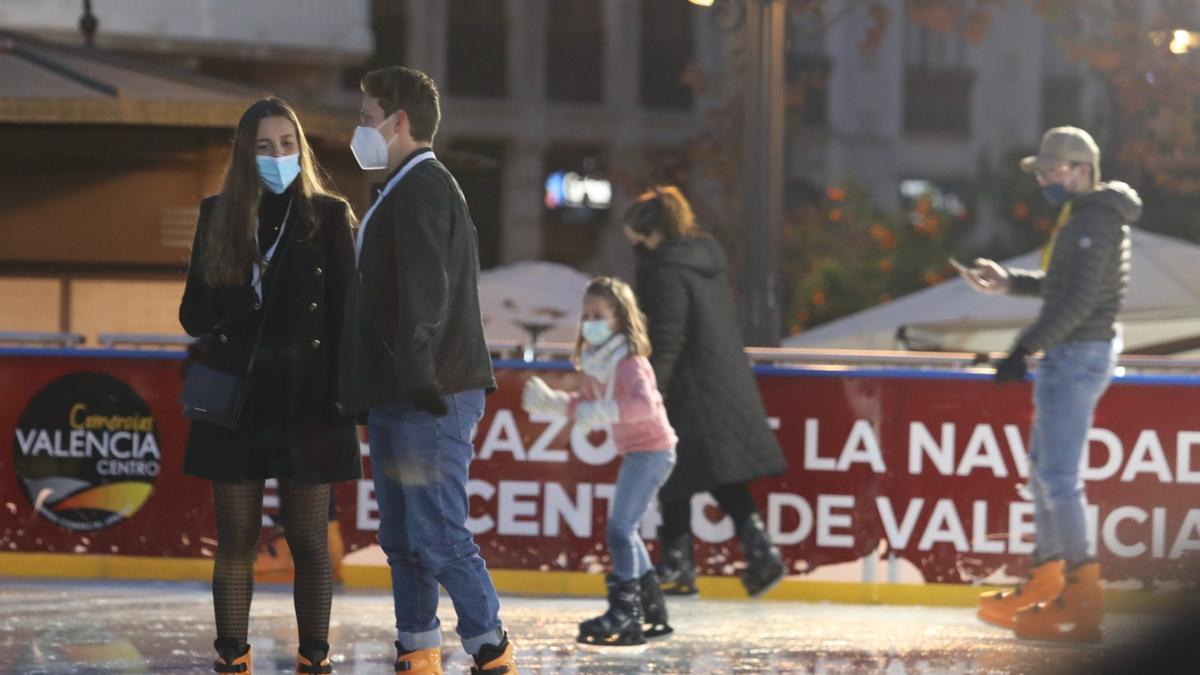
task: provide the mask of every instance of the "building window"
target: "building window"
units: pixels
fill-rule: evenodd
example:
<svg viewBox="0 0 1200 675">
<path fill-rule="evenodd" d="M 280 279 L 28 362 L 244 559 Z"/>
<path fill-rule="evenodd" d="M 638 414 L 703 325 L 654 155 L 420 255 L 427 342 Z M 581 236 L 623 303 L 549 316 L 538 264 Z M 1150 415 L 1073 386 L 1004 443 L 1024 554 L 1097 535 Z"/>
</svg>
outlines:
<svg viewBox="0 0 1200 675">
<path fill-rule="evenodd" d="M 454 139 L 438 156 L 453 174 L 464 194 L 477 232 L 480 263 L 481 268 L 488 269 L 500 264 L 501 244 L 501 221 L 503 210 L 503 175 L 505 152 L 504 144 L 498 141 L 463 139 Z"/>
<path fill-rule="evenodd" d="M 372 70 L 389 66 L 406 64 L 407 58 L 407 34 L 408 26 L 406 9 L 407 3 L 390 0 L 371 0 L 371 27 L 374 38 L 374 51 L 365 64 L 346 68 L 343 72 L 343 86 L 355 90 L 359 90 L 362 77 Z"/>
<path fill-rule="evenodd" d="M 641 66 L 640 99 L 644 106 L 654 108 L 690 109 L 693 104 L 693 89 L 685 80 L 695 55 L 695 41 L 693 28 L 694 6 L 686 0 L 642 0 Z"/>
<path fill-rule="evenodd" d="M 1081 102 L 1082 84 L 1079 77 L 1072 75 L 1049 75 L 1042 82 L 1042 127 L 1047 128 L 1066 125 L 1083 126 L 1081 115 Z"/>
<path fill-rule="evenodd" d="M 507 26 L 506 3 L 499 0 L 450 0 L 449 7 L 448 64 L 448 91 L 453 95 L 499 98 L 507 96 Z"/>
<path fill-rule="evenodd" d="M 970 131 L 970 93 L 974 78 L 972 73 L 965 71 L 910 70 L 906 75 L 904 118 L 906 131 L 910 133 L 966 136 Z"/>
<path fill-rule="evenodd" d="M 603 100 L 603 67 L 604 57 L 603 6 L 600 0 L 554 0 L 548 6 L 548 22 L 546 72 L 547 97 L 554 101 L 594 103 Z"/>
<path fill-rule="evenodd" d="M 828 85 L 830 74 L 830 64 L 829 59 L 817 56 L 804 56 L 789 53 L 786 65 L 787 91 L 788 96 L 787 105 L 789 125 L 796 125 L 812 128 L 823 128 L 827 125 L 828 111 Z"/>
<path fill-rule="evenodd" d="M 1064 125 L 1083 126 L 1082 113 L 1082 95 L 1083 85 L 1078 66 L 1071 63 L 1067 58 L 1061 46 L 1053 36 L 1054 30 L 1048 30 L 1044 41 L 1042 66 L 1043 78 L 1041 90 L 1042 95 L 1041 116 L 1042 127 L 1047 128 Z M 1057 26 L 1053 28 L 1069 30 L 1068 26 Z"/>
<path fill-rule="evenodd" d="M 910 133 L 950 135 L 966 135 L 970 134 L 971 96 L 975 76 L 969 65 L 967 44 L 958 31 L 937 32 L 906 22 L 904 35 L 906 67 L 904 116 L 905 130 Z"/>
<path fill-rule="evenodd" d="M 609 220 L 612 189 L 608 178 L 606 162 L 599 147 L 587 145 L 564 145 L 553 145 L 546 153 L 544 166 L 543 209 L 543 251 L 547 260 L 578 266 L 587 262 L 596 252 L 604 226 Z"/>
</svg>

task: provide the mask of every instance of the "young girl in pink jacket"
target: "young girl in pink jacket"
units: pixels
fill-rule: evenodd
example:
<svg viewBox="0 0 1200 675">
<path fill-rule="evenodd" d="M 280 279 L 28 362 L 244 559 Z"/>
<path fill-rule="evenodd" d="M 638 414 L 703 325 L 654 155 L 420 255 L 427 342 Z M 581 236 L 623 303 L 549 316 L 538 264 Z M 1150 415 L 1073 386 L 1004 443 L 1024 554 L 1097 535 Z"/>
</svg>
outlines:
<svg viewBox="0 0 1200 675">
<path fill-rule="evenodd" d="M 528 381 L 523 394 L 523 408 L 532 413 L 569 417 L 586 430 L 607 429 L 622 458 L 605 535 L 612 561 L 612 570 L 606 577 L 609 607 L 604 615 L 581 622 L 577 642 L 611 646 L 644 644 L 645 638 L 670 634 L 665 604 L 646 548 L 637 527 L 674 466 L 677 437 L 670 425 L 648 356 L 650 352 L 644 317 L 628 284 L 614 278 L 600 277 L 593 280 L 585 291 L 580 331 L 573 360 L 586 379 L 580 391 L 568 393 L 551 389 L 536 375 Z"/>
</svg>

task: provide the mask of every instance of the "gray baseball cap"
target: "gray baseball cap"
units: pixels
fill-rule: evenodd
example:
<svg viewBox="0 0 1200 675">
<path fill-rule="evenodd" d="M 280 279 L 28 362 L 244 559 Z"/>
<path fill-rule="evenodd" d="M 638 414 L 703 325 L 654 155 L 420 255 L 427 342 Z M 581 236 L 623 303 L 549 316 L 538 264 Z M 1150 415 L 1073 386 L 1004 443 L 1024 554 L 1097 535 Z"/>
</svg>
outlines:
<svg viewBox="0 0 1200 675">
<path fill-rule="evenodd" d="M 1090 164 L 1093 168 L 1095 177 L 1099 180 L 1099 168 L 1100 150 L 1091 135 L 1085 130 L 1070 126 L 1063 126 L 1050 129 L 1043 135 L 1037 155 L 1024 157 L 1020 162 L 1021 169 L 1029 173 L 1053 168 L 1065 162 L 1069 163 L 1074 162 Z"/>
</svg>

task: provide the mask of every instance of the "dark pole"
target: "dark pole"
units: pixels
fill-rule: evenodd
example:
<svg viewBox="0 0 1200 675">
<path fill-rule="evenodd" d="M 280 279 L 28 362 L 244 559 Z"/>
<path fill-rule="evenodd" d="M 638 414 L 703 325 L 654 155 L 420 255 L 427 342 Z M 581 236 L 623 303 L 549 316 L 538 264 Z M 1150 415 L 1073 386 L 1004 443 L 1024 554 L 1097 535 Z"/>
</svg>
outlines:
<svg viewBox="0 0 1200 675">
<path fill-rule="evenodd" d="M 99 21 L 93 13 L 91 0 L 83 0 L 83 14 L 79 21 L 79 26 L 87 47 L 94 47 L 94 40 L 98 27 Z"/>
<path fill-rule="evenodd" d="M 779 344 L 781 328 L 781 309 L 779 304 L 780 234 L 783 207 L 784 119 L 784 64 L 786 0 L 748 0 L 746 8 L 745 30 L 747 58 L 748 96 L 744 129 L 744 178 L 742 193 L 745 235 L 741 274 L 741 298 L 743 333 L 747 344 L 753 346 L 775 346 Z"/>
</svg>

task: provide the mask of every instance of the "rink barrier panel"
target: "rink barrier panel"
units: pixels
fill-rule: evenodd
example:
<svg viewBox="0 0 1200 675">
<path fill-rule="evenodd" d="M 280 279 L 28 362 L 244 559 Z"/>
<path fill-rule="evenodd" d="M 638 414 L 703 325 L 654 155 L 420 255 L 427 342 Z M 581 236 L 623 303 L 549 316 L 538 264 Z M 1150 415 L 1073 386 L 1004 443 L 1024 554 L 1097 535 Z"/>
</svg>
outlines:
<svg viewBox="0 0 1200 675">
<path fill-rule="evenodd" d="M 0 575 L 10 578 L 183 581 L 208 582 L 212 579 L 212 559 L 160 558 L 138 556 L 0 553 Z M 922 606 L 937 607 L 974 607 L 981 593 L 995 588 L 990 586 L 967 584 L 912 584 L 833 582 L 787 579 L 760 599 L 765 601 L 826 602 L 841 604 Z M 497 590 L 504 595 L 553 597 L 605 597 L 604 575 L 573 572 L 491 569 L 490 573 Z M 1131 613 L 1161 613 L 1188 601 L 1187 596 L 1123 590 L 1105 590 L 1104 605 L 1109 611 Z M 374 565 L 345 565 L 343 569 L 343 589 L 390 592 L 391 580 L 388 568 Z M 744 600 L 748 597 L 739 580 L 731 577 L 699 576 L 697 583 L 702 598 L 709 599 Z"/>
<path fill-rule="evenodd" d="M 72 553 L 72 540 L 30 511 L 26 496 L 11 496 L 9 455 L 0 457 L 0 508 L 17 508 L 16 517 L 47 538 L 47 544 L 6 536 L 5 523 L 10 511 L 0 510 L 0 549 L 17 551 L 0 553 L 0 575 L 84 578 L 210 580 L 211 562 L 197 554 L 211 555 L 211 533 L 194 534 L 196 523 L 210 518 L 206 485 L 177 476 L 179 457 L 164 457 L 161 491 L 179 491 L 171 499 L 188 499 L 193 508 L 185 513 L 161 507 L 141 511 L 141 522 L 165 512 L 172 517 L 155 527 L 192 533 L 191 541 L 143 554 L 147 546 L 120 546 L 120 555 L 112 555 L 103 530 L 78 554 Z M 848 419 L 844 412 L 819 412 L 845 391 L 846 401 L 834 404 L 856 406 L 874 401 L 885 411 L 940 380 L 953 395 L 925 397 L 937 404 L 963 405 L 954 398 L 985 391 L 994 417 L 1022 419 L 1028 408 L 1028 385 L 995 389 L 989 369 L 937 370 L 839 364 L 790 366 L 764 365 L 755 366 L 769 411 L 784 418 L 793 429 L 804 422 L 787 416 L 786 409 L 795 404 L 798 418 L 819 416 L 822 433 Z M 22 411 L 34 391 L 53 378 L 82 369 L 114 376 L 142 396 L 157 420 L 167 456 L 176 452 L 186 428 L 176 404 L 182 352 L 166 350 L 44 349 L 0 349 L 0 400 L 13 401 L 14 410 L 0 411 L 0 433 Z M 841 550 L 811 546 L 812 535 L 800 546 L 781 546 L 786 556 L 811 562 L 813 567 L 863 561 L 863 583 L 789 579 L 768 596 L 775 599 L 873 603 L 971 605 L 982 586 L 936 577 L 927 584 L 871 583 L 865 563 L 875 550 Z M 546 568 L 543 560 L 517 558 L 514 549 L 534 545 L 555 546 L 547 533 L 537 542 L 492 532 L 479 537 L 499 588 L 508 594 L 603 595 L 603 575 Z M 1141 408 L 1165 421 L 1164 439 L 1179 428 L 1181 412 L 1200 407 L 1200 379 L 1192 374 L 1122 374 L 1113 390 L 1143 388 Z M 496 422 L 497 409 L 510 415 L 529 449 L 538 433 L 519 410 L 519 385 L 534 371 L 568 388 L 578 376 L 568 362 L 495 361 L 503 390 L 490 398 L 483 427 Z M 612 479 L 613 467 L 571 464 L 568 478 L 538 472 L 568 465 L 512 464 L 502 451 L 489 462 L 479 461 L 482 476 L 496 485 L 505 478 L 560 480 L 569 489 L 574 481 L 590 481 L 595 490 Z M 375 530 L 359 528 L 354 520 L 356 496 L 361 497 L 362 485 L 342 484 L 337 488 L 342 523 L 350 551 L 375 541 Z M 1137 504 L 1149 511 L 1156 506 L 1178 504 L 1181 484 L 1166 485 L 1159 491 L 1141 477 L 1131 485 L 1139 496 L 1115 504 Z M 603 534 L 596 519 L 591 542 L 567 535 L 560 544 L 572 556 L 560 569 L 595 569 L 580 562 L 594 551 Z M 348 588 L 388 588 L 387 567 L 348 565 L 345 573 Z M 701 588 L 708 597 L 745 598 L 736 576 L 702 575 Z M 758 498 L 775 489 L 810 496 L 801 475 L 763 481 L 754 489 Z M 1161 595 L 1140 591 L 1110 591 L 1114 608 L 1157 604 Z M 813 473 L 809 477 L 853 486 L 870 483 L 878 491 L 887 487 L 865 471 L 850 475 Z M 996 501 L 997 483 L 985 474 L 970 491 Z M 934 482 L 913 482 L 930 502 L 940 495 L 940 483 L 957 479 L 949 476 Z M 794 432 L 785 442 L 793 465 L 800 464 L 800 442 Z M 1006 555 L 993 557 L 989 570 L 1007 564 L 1011 576 L 1023 571 Z M 822 440 L 820 454 L 836 458 L 845 430 L 827 448 Z M 958 562 L 935 549 L 938 570 L 954 569 Z M 723 546 L 711 538 L 701 544 L 700 562 Z M 1127 455 L 1133 446 L 1136 430 L 1120 429 Z M 567 448 L 569 433 L 563 432 L 550 447 Z M 880 429 L 897 423 L 881 412 Z M 1089 493 L 1103 493 L 1104 484 L 1089 484 Z M 903 394 L 888 393 L 893 386 L 904 386 Z M 906 512 L 897 507 L 894 517 L 899 521 Z M 1126 544 L 1138 541 L 1134 535 L 1125 534 Z M 889 460 L 889 471 L 904 462 Z M 1011 485 L 1000 481 L 999 486 L 1011 493 Z M 974 420 L 957 420 L 966 428 Z M 927 424 L 936 435 L 936 420 Z M 1180 412 L 1164 416 L 1169 407 Z M 1175 460 L 1174 447 L 1165 452 Z"/>
</svg>

